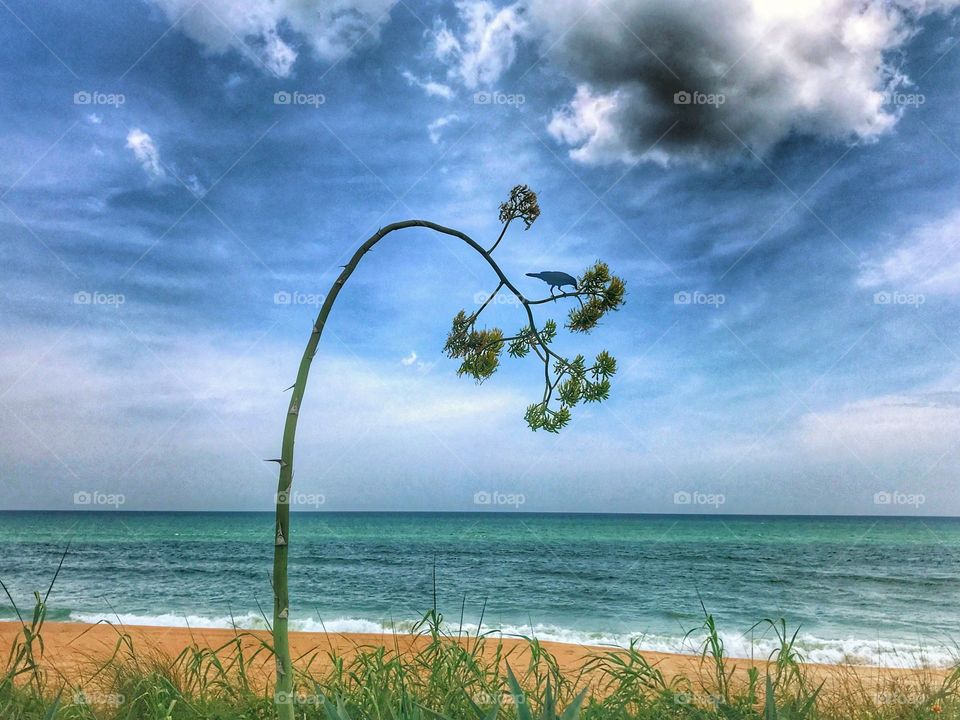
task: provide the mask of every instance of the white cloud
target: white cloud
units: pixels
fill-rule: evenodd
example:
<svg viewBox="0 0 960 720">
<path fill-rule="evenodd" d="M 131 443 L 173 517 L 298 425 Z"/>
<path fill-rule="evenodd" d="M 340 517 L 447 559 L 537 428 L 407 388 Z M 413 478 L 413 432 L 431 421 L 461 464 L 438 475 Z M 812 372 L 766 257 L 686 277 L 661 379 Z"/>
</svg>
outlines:
<svg viewBox="0 0 960 720">
<path fill-rule="evenodd" d="M 569 153 L 573 159 L 583 162 L 609 162 L 619 160 L 634 160 L 634 153 L 624 144 L 614 117 L 618 104 L 618 91 L 595 95 L 588 84 L 580 84 L 574 97 L 565 109 L 555 112 L 547 128 L 553 137 L 565 144 L 575 148 Z"/>
<path fill-rule="evenodd" d="M 271 72 L 281 77 L 288 76 L 297 58 L 297 52 L 289 45 L 279 37 L 276 29 L 272 28 L 262 34 L 263 46 L 261 52 L 261 57 L 264 63 Z"/>
<path fill-rule="evenodd" d="M 192 0 L 153 0 L 162 10 L 170 23 L 176 22 L 186 35 L 202 45 L 208 52 L 221 53 L 234 49 L 262 64 L 268 71 L 282 77 L 288 76 L 298 56 L 295 43 L 301 39 L 307 43 L 317 58 L 327 61 L 336 61 L 364 44 L 376 40 L 395 0 L 341 0 L 329 3 L 312 3 L 299 0 L 276 0 L 269 2 L 254 0 L 210 0 L 197 4 Z"/>
<path fill-rule="evenodd" d="M 634 162 L 641 157 L 663 163 L 676 159 L 703 161 L 727 154 L 744 152 L 743 143 L 761 155 L 794 132 L 847 141 L 871 142 L 892 128 L 902 112 L 886 103 L 885 93 L 909 82 L 899 70 L 897 53 L 915 30 L 917 17 L 957 3 L 926 4 L 887 0 L 821 0 L 809 3 L 724 0 L 707 5 L 693 0 L 619 0 L 588 6 L 572 0 L 530 0 L 527 14 L 551 56 L 579 86 L 571 103 L 555 113 L 549 129 L 558 141 L 571 147 L 571 156 L 585 163 Z M 675 103 L 676 94 L 686 92 L 723 97 L 720 103 Z"/>
<path fill-rule="evenodd" d="M 166 174 L 161 164 L 159 152 L 153 140 L 149 134 L 138 128 L 132 128 L 126 138 L 126 147 L 132 150 L 135 157 L 140 163 L 145 172 L 153 179 L 163 179 Z"/>
<path fill-rule="evenodd" d="M 189 190 L 196 196 L 201 196 L 206 193 L 206 189 L 195 174 L 189 174 L 185 180 L 185 183 Z"/>
<path fill-rule="evenodd" d="M 455 114 L 448 114 L 438 118 L 427 126 L 430 139 L 433 144 L 438 144 L 441 139 L 440 131 L 446 126 L 460 119 L 459 116 Z"/>
<path fill-rule="evenodd" d="M 896 290 L 938 294 L 954 295 L 960 293 L 960 207 L 942 218 L 923 224 L 907 235 L 902 242 L 869 262 L 857 282 L 864 287 L 889 287 Z"/>
<path fill-rule="evenodd" d="M 403 76 L 411 86 L 415 86 L 421 88 L 427 95 L 447 99 L 452 99 L 454 95 L 453 89 L 448 85 L 436 82 L 431 79 L 423 79 L 419 78 L 409 71 L 404 71 Z"/>
<path fill-rule="evenodd" d="M 433 362 L 426 362 L 420 359 L 418 355 L 414 350 L 409 355 L 402 358 L 400 361 L 403 366 L 414 368 L 421 373 L 427 373 L 434 367 L 435 363 Z"/>
<path fill-rule="evenodd" d="M 452 61 L 461 48 L 460 42 L 455 35 L 444 22 L 438 21 L 435 27 L 433 37 L 434 49 L 434 53 L 437 58 L 442 61 Z"/>
<path fill-rule="evenodd" d="M 485 0 L 465 0 L 457 3 L 460 18 L 465 26 L 462 36 L 458 38 L 443 21 L 438 21 L 434 29 L 434 55 L 450 68 L 448 73 L 451 79 L 456 79 L 468 88 L 495 83 L 514 62 L 519 41 L 527 32 L 528 28 L 519 3 L 500 8 Z"/>
</svg>

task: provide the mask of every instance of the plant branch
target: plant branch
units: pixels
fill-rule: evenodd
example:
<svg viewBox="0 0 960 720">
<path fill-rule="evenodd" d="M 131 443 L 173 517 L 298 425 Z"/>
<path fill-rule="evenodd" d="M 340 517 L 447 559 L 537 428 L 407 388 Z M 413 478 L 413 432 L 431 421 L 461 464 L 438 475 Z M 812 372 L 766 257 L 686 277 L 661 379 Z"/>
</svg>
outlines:
<svg viewBox="0 0 960 720">
<path fill-rule="evenodd" d="M 513 218 L 509 218 L 505 223 L 503 227 L 499 236 L 494 244 L 487 252 L 488 254 L 492 254 L 503 238 Z"/>
<path fill-rule="evenodd" d="M 274 649 L 276 657 L 277 686 L 275 700 L 280 720 L 293 720 L 294 669 L 291 661 L 288 635 L 289 599 L 287 564 L 290 538 L 290 493 L 293 477 L 293 457 L 297 425 L 311 365 L 330 313 L 340 292 L 366 253 L 386 236 L 401 229 L 420 227 L 460 239 L 482 256 L 500 280 L 496 293 L 505 286 L 524 307 L 529 327 L 538 344 L 543 347 L 546 381 L 549 385 L 549 358 L 555 355 L 543 341 L 528 301 L 510 281 L 489 252 L 466 233 L 425 220 L 411 219 L 390 224 L 380 229 L 359 247 L 342 270 L 324 300 L 303 353 L 291 396 L 285 423 L 281 454 L 276 509 L 275 543 L 273 575 L 274 595 Z M 508 224 L 508 219 L 501 235 L 501 240 Z"/>
<path fill-rule="evenodd" d="M 575 291 L 562 293 L 545 298 L 536 300 L 528 300 L 528 304 L 532 306 L 553 302 L 560 299 L 567 298 L 576 298 L 582 302 L 581 298 L 584 296 L 597 297 L 603 298 L 602 293 L 587 291 Z"/>
<path fill-rule="evenodd" d="M 504 286 L 504 283 L 501 281 L 497 287 L 488 297 L 481 306 L 471 317 L 471 322 L 475 322 L 482 312 Z"/>
</svg>

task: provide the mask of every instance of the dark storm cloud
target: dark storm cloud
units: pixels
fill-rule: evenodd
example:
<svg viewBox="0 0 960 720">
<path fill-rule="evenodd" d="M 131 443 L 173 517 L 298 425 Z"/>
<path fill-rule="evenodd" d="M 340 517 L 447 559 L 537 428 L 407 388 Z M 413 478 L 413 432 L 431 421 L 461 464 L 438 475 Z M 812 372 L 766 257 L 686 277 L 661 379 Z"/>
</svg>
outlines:
<svg viewBox="0 0 960 720">
<path fill-rule="evenodd" d="M 542 43 L 551 57 L 578 86 L 575 98 L 553 115 L 549 130 L 558 140 L 572 147 L 571 156 L 586 163 L 632 162 L 642 157 L 665 163 L 674 159 L 708 160 L 733 152 L 745 152 L 744 144 L 760 156 L 793 133 L 853 141 L 872 141 L 891 128 L 904 110 L 892 93 L 910 91 L 909 80 L 900 70 L 897 52 L 912 35 L 919 17 L 938 8 L 879 0 L 865 3 L 839 0 L 799 5 L 738 0 L 709 3 L 621 0 L 593 5 L 584 12 L 580 3 L 533 0 L 528 9 L 533 23 L 543 31 Z"/>
</svg>

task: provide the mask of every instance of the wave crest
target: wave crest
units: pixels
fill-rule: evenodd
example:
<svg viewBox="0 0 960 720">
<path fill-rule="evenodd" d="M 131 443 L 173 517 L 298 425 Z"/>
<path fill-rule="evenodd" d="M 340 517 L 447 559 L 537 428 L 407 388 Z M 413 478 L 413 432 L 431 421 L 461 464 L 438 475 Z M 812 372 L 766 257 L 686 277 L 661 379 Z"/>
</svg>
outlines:
<svg viewBox="0 0 960 720">
<path fill-rule="evenodd" d="M 903 668 L 950 667 L 960 662 L 960 650 L 951 647 L 857 638 L 830 639 L 808 634 L 800 634 L 795 645 L 807 662 L 825 664 L 848 664 Z M 645 633 L 618 633 L 581 631 L 550 624 L 483 626 L 479 632 L 496 637 L 535 637 L 540 640 L 588 646 L 628 647 L 632 640 L 639 650 L 693 655 L 700 653 L 704 636 L 694 634 L 686 636 Z M 127 614 L 113 615 L 72 611 L 69 616 L 72 621 L 86 623 L 107 622 L 131 625 L 252 630 L 264 630 L 268 627 L 263 617 L 253 612 L 232 617 L 167 614 L 151 615 Z M 363 618 L 341 617 L 323 621 L 312 618 L 292 618 L 289 627 L 294 631 L 345 634 L 376 634 L 411 633 L 417 625 L 417 620 L 379 621 Z M 779 648 L 776 642 L 766 638 L 754 639 L 737 633 L 720 633 L 728 657 L 765 660 Z M 462 631 L 473 636 L 479 631 L 475 624 L 463 624 Z M 447 624 L 443 630 L 454 635 L 458 628 Z"/>
</svg>

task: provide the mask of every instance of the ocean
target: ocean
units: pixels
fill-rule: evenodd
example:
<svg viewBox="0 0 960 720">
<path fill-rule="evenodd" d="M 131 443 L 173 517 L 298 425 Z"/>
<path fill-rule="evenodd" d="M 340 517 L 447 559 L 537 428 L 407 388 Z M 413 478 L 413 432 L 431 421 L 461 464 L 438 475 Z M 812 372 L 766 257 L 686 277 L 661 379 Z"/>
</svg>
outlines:
<svg viewBox="0 0 960 720">
<path fill-rule="evenodd" d="M 960 580 L 960 520 L 936 518 L 852 518 L 484 513 L 298 513 L 292 517 L 290 576 L 292 629 L 339 632 L 378 632 L 385 629 L 408 630 L 436 603 L 450 632 L 479 630 L 568 642 L 624 646 L 633 641 L 645 649 L 696 653 L 704 607 L 715 616 L 729 656 L 765 657 L 775 645 L 764 619 L 786 619 L 808 661 L 896 666 L 949 666 L 960 658 L 956 642 Z M 34 590 L 45 590 L 68 543 L 69 550 L 49 601 L 49 619 L 132 624 L 262 628 L 271 611 L 272 513 L 0 512 L 0 577 L 22 610 L 32 608 Z M 3 596 L 0 617 L 14 619 L 13 605 Z"/>
</svg>

